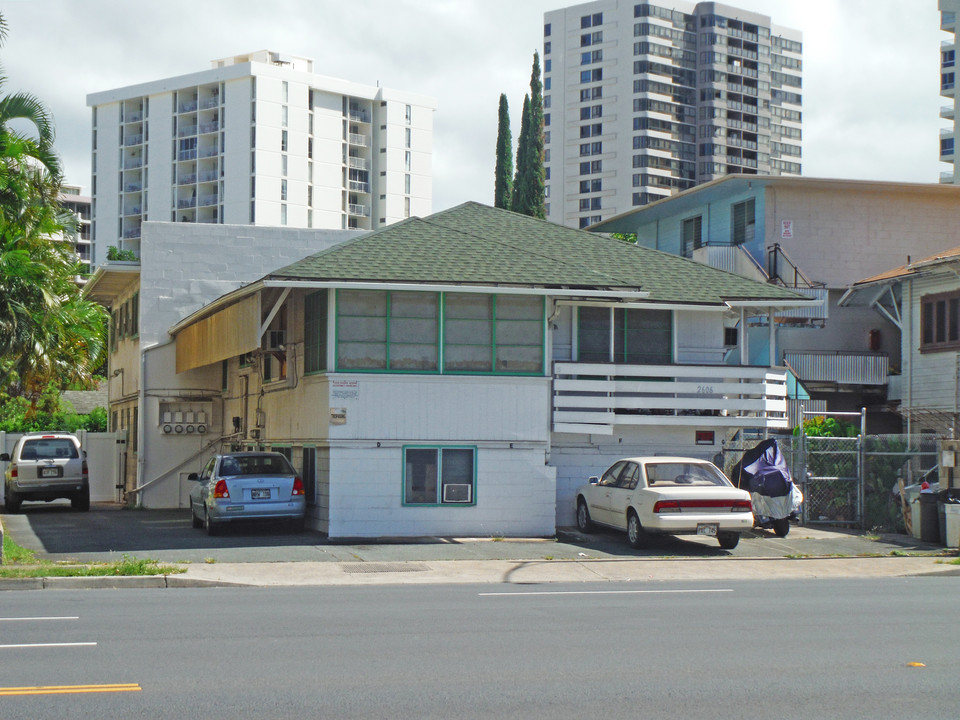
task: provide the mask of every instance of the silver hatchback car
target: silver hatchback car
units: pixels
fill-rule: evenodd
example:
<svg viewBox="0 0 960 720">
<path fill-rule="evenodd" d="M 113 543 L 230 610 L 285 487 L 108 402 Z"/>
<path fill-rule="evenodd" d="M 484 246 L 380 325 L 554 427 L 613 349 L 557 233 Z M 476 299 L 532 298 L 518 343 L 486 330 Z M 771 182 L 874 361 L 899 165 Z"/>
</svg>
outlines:
<svg viewBox="0 0 960 720">
<path fill-rule="evenodd" d="M 193 528 L 204 527 L 209 535 L 214 535 L 224 523 L 246 520 L 288 519 L 296 532 L 304 528 L 305 508 L 305 495 L 303 482 L 284 455 L 272 452 L 238 452 L 216 455 L 210 459 L 199 474 L 191 473 L 187 478 L 196 482 L 190 493 L 190 500 Z"/>
<path fill-rule="evenodd" d="M 88 467 L 84 452 L 77 437 L 70 433 L 62 432 L 36 432 L 23 435 L 17 442 L 11 454 L 5 453 L 0 454 L 0 459 L 9 463 L 5 471 L 4 488 L 4 502 L 7 512 L 14 513 L 19 511 L 23 501 L 50 501 L 60 498 L 69 498 L 74 509 L 89 510 L 90 498 Z"/>
</svg>

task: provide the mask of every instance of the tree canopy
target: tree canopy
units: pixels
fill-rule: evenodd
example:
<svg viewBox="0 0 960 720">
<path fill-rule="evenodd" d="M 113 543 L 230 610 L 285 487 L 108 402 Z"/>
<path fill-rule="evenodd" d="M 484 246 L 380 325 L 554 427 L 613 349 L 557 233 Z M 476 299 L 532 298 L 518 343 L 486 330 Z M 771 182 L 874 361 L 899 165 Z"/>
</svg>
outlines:
<svg viewBox="0 0 960 720">
<path fill-rule="evenodd" d="M 508 103 L 506 95 L 501 93 L 498 117 L 498 131 L 496 151 L 495 185 L 494 192 L 494 206 L 498 208 L 509 209 L 511 205 L 513 164 L 512 159 L 512 140 L 510 127 Z"/>
<path fill-rule="evenodd" d="M 521 126 L 517 149 L 516 172 L 513 183 L 513 193 L 511 201 L 511 210 L 542 219 L 546 217 L 545 198 L 545 179 L 544 116 L 542 87 L 539 54 L 535 50 L 530 83 L 530 93 L 525 96 Z"/>
<path fill-rule="evenodd" d="M 105 353 L 106 310 L 82 297 L 76 280 L 80 265 L 70 241 L 77 231 L 77 219 L 62 206 L 58 200 L 62 181 L 61 163 L 53 145 L 55 137 L 53 118 L 41 101 L 26 92 L 0 96 L 0 393 L 29 398 L 34 405 L 50 382 L 62 387 L 89 382 L 95 368 L 101 364 Z M 6 23 L 0 15 L 0 47 L 8 35 Z M 0 92 L 8 81 L 0 67 Z"/>
</svg>

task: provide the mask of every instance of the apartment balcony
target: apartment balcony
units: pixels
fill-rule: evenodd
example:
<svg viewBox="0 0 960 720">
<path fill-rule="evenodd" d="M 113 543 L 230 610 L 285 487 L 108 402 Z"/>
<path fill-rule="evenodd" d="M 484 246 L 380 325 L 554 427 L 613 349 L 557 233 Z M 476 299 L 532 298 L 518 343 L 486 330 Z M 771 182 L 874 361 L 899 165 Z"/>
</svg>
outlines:
<svg viewBox="0 0 960 720">
<path fill-rule="evenodd" d="M 941 30 L 948 32 L 956 32 L 956 12 L 941 12 Z"/>
<path fill-rule="evenodd" d="M 371 121 L 368 111 L 350 108 L 348 112 L 348 116 L 350 120 L 369 124 Z"/>
<path fill-rule="evenodd" d="M 141 214 L 141 207 L 138 205 L 133 205 L 131 206 L 127 206 L 123 208 L 123 216 L 135 216 Z"/>
<path fill-rule="evenodd" d="M 942 81 L 941 79 L 940 97 L 948 97 L 952 98 L 955 97 L 955 83 L 953 77 L 954 73 L 941 74 Z"/>
<path fill-rule="evenodd" d="M 125 146 L 129 146 L 142 144 L 143 140 L 143 134 L 137 134 L 135 135 L 129 135 L 124 137 L 123 144 Z"/>
<path fill-rule="evenodd" d="M 197 179 L 197 174 L 185 174 L 178 176 L 177 181 L 177 185 L 187 185 L 194 184 Z"/>
<path fill-rule="evenodd" d="M 218 146 L 214 145 L 210 147 L 204 147 L 199 150 L 199 158 L 206 158 L 215 156 L 219 154 Z"/>
<path fill-rule="evenodd" d="M 135 228 L 128 229 L 123 232 L 122 237 L 125 239 L 139 239 L 141 235 L 141 230 L 139 226 Z"/>
<path fill-rule="evenodd" d="M 178 152 L 178 161 L 182 161 L 195 160 L 197 157 L 197 149 L 191 149 Z"/>
<path fill-rule="evenodd" d="M 214 96 L 202 99 L 199 103 L 199 109 L 207 109 L 217 107 L 220 105 L 220 100 L 218 96 Z"/>
<path fill-rule="evenodd" d="M 955 117 L 955 104 L 949 104 L 941 106 L 940 111 L 940 118 L 947 120 L 953 121 Z"/>
<path fill-rule="evenodd" d="M 217 170 L 207 170 L 199 173 L 198 178 L 200 182 L 210 182 L 218 180 L 219 174 Z"/>
<path fill-rule="evenodd" d="M 143 114 L 141 110 L 141 112 L 133 112 L 125 114 L 122 122 L 126 124 L 129 123 L 141 122 L 143 118 Z"/>
<path fill-rule="evenodd" d="M 219 122 L 215 120 L 213 121 L 205 122 L 199 124 L 199 134 L 207 134 L 217 132 L 219 129 Z"/>
<path fill-rule="evenodd" d="M 134 169 L 141 168 L 143 164 L 142 158 L 136 157 L 138 158 L 129 158 L 125 159 L 122 166 L 124 170 L 130 169 Z"/>
<path fill-rule="evenodd" d="M 821 320 L 826 320 L 829 315 L 829 292 L 826 288 L 818 287 L 792 287 L 788 289 L 819 301 L 815 306 L 777 310 L 776 317 L 778 322 Z"/>
<path fill-rule="evenodd" d="M 215 193 L 200 196 L 198 202 L 198 206 L 205 207 L 214 206 L 218 204 L 218 195 Z"/>
<path fill-rule="evenodd" d="M 349 133 L 347 137 L 348 143 L 350 145 L 360 147 L 367 147 L 369 143 L 369 136 L 363 134 Z"/>
<path fill-rule="evenodd" d="M 198 125 L 193 125 L 178 129 L 177 133 L 177 137 L 181 137 L 195 136 L 197 133 Z"/>
<path fill-rule="evenodd" d="M 179 103 L 177 113 L 187 113 L 194 112 L 197 110 L 198 104 L 196 100 L 188 102 Z"/>
<path fill-rule="evenodd" d="M 370 192 L 370 187 L 368 182 L 365 182 L 353 180 L 349 180 L 349 190 L 354 191 L 366 193 Z"/>
<path fill-rule="evenodd" d="M 142 183 L 137 182 L 135 183 L 128 183 L 124 185 L 124 192 L 132 193 L 133 192 L 140 192 L 142 189 Z"/>
<path fill-rule="evenodd" d="M 370 161 L 364 158 L 348 156 L 347 160 L 347 164 L 349 168 L 365 170 L 370 170 Z"/>
<path fill-rule="evenodd" d="M 951 171 L 944 171 L 939 173 L 939 184 L 954 184 L 954 173 Z"/>
<path fill-rule="evenodd" d="M 184 209 L 195 208 L 197 204 L 196 198 L 181 199 L 177 201 L 177 209 Z"/>
<path fill-rule="evenodd" d="M 370 207 L 362 204 L 348 204 L 347 209 L 349 215 L 364 217 L 369 217 L 370 213 Z"/>
<path fill-rule="evenodd" d="M 808 387 L 815 385 L 886 385 L 889 372 L 889 359 L 887 353 L 866 353 L 839 351 L 785 351 L 784 360 L 801 382 Z"/>
<path fill-rule="evenodd" d="M 571 433 L 612 435 L 616 426 L 643 426 L 660 427 L 679 426 L 782 429 L 788 428 L 787 403 L 787 373 L 785 368 L 717 365 L 645 365 L 557 362 L 554 366 L 553 393 L 553 431 Z"/>
</svg>

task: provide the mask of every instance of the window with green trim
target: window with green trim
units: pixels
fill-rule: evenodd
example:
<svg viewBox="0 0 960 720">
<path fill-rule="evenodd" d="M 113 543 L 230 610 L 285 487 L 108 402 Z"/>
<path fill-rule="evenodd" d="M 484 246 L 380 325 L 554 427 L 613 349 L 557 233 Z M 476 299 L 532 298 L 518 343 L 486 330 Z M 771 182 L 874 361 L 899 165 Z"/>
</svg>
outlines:
<svg viewBox="0 0 960 720">
<path fill-rule="evenodd" d="M 534 374 L 543 372 L 543 355 L 544 335 L 543 324 L 544 298 L 539 296 L 457 294 L 444 294 L 444 372 Z"/>
<path fill-rule="evenodd" d="M 342 370 L 370 370 L 387 369 L 387 325 L 388 295 L 387 291 L 364 291 L 342 290 L 337 292 L 337 369 Z"/>
<path fill-rule="evenodd" d="M 327 369 L 327 329 L 328 307 L 328 290 L 322 290 L 306 296 L 304 300 L 305 348 L 304 369 L 306 373 L 323 371 Z"/>
<path fill-rule="evenodd" d="M 407 506 L 426 505 L 474 505 L 476 485 L 476 449 L 472 447 L 411 447 L 403 447 L 404 461 L 403 504 Z"/>
<path fill-rule="evenodd" d="M 439 298 L 437 293 L 420 292 L 356 291 L 343 290 L 337 293 L 337 369 L 345 370 L 437 371 L 438 367 Z"/>
</svg>

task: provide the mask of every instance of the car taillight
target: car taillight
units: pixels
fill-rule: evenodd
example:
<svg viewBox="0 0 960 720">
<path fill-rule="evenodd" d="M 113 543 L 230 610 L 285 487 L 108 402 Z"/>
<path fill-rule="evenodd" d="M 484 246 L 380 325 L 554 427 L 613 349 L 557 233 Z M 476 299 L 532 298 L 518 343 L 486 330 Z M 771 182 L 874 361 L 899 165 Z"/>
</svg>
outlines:
<svg viewBox="0 0 960 720">
<path fill-rule="evenodd" d="M 213 494 L 215 498 L 229 498 L 230 496 L 225 480 L 220 480 L 216 483 Z"/>
<path fill-rule="evenodd" d="M 680 504 L 676 501 L 666 500 L 656 501 L 653 510 L 654 513 L 659 513 L 680 512 Z"/>
<path fill-rule="evenodd" d="M 752 504 L 750 500 L 740 500 L 734 502 L 731 508 L 731 512 L 752 512 Z"/>
<path fill-rule="evenodd" d="M 10 474 L 12 478 L 14 478 L 18 477 L 18 470 L 17 465 L 12 463 L 9 467 Z"/>
<path fill-rule="evenodd" d="M 88 477 L 89 474 L 87 462 L 85 459 L 82 463 L 82 475 Z"/>
<path fill-rule="evenodd" d="M 301 496 L 305 494 L 303 485 L 302 481 L 300 477 L 295 477 L 293 483 L 292 496 Z"/>
</svg>

